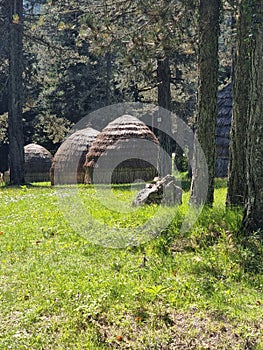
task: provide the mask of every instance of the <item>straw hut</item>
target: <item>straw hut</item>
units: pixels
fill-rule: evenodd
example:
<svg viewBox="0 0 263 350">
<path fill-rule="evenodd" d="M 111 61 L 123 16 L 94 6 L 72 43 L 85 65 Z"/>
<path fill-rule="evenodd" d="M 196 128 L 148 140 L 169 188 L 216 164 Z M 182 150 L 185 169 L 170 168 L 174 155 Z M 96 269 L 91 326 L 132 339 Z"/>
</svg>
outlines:
<svg viewBox="0 0 263 350">
<path fill-rule="evenodd" d="M 49 181 L 50 179 L 49 173 L 52 162 L 52 156 L 50 152 L 43 147 L 37 144 L 29 144 L 24 147 L 25 157 L 25 182 L 40 182 Z"/>
<path fill-rule="evenodd" d="M 69 184 L 84 183 L 85 170 L 84 170 L 83 166 L 85 162 L 85 158 L 89 148 L 96 137 L 99 133 L 99 131 L 89 127 L 84 129 L 79 130 L 70 135 L 61 145 L 54 156 L 50 172 L 51 184 Z"/>
<path fill-rule="evenodd" d="M 229 150 L 230 138 L 230 134 L 232 114 L 232 83 L 229 83 L 222 89 L 218 92 L 218 114 L 216 132 L 216 169 L 215 171 L 216 177 L 226 177 L 228 173 Z"/>
<path fill-rule="evenodd" d="M 157 174 L 158 148 L 158 140 L 149 128 L 140 120 L 130 115 L 123 115 L 108 124 L 97 137 L 87 153 L 85 165 L 86 170 L 85 183 L 131 183 L 140 180 L 148 181 L 153 179 Z"/>
</svg>

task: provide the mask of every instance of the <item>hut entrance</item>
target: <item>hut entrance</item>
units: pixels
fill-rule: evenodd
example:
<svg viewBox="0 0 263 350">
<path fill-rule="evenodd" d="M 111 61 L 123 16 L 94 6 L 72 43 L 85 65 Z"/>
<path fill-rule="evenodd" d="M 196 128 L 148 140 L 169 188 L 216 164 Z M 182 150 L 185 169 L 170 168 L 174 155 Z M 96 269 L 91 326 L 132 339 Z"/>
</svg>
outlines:
<svg viewBox="0 0 263 350">
<path fill-rule="evenodd" d="M 119 164 L 113 171 L 111 179 L 111 183 L 115 184 L 122 183 L 130 183 L 143 181 L 146 182 L 151 180 L 158 175 L 157 169 L 153 165 L 146 161 L 140 159 L 132 158 L 127 160 L 126 160 Z"/>
</svg>

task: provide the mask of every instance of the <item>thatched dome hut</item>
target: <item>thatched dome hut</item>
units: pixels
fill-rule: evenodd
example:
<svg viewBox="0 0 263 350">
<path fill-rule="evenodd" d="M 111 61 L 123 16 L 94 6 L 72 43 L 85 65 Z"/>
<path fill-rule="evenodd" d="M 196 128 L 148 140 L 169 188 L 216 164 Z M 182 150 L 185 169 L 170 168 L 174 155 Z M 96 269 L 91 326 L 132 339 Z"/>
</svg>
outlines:
<svg viewBox="0 0 263 350">
<path fill-rule="evenodd" d="M 50 152 L 43 147 L 37 144 L 29 144 L 24 147 L 25 157 L 25 182 L 40 182 L 49 181 L 50 177 L 49 173 L 52 162 L 52 156 Z"/>
<path fill-rule="evenodd" d="M 108 124 L 97 137 L 87 153 L 85 165 L 86 173 L 85 182 L 90 183 L 94 182 L 99 183 L 131 183 L 140 179 L 146 181 L 152 180 L 157 174 L 158 148 L 159 141 L 149 128 L 140 120 L 130 115 L 123 115 Z"/>
<path fill-rule="evenodd" d="M 92 128 L 89 127 L 84 129 L 79 130 L 70 135 L 61 145 L 57 151 L 53 159 L 52 166 L 50 172 L 51 184 L 69 184 L 84 183 L 85 170 L 84 170 L 83 166 L 85 162 L 85 158 L 89 148 L 96 137 L 100 132 Z"/>
<path fill-rule="evenodd" d="M 216 169 L 215 171 L 216 177 L 226 177 L 228 173 L 229 150 L 230 138 L 230 134 L 232 115 L 232 83 L 229 83 L 222 89 L 218 92 L 218 114 L 216 132 Z"/>
</svg>

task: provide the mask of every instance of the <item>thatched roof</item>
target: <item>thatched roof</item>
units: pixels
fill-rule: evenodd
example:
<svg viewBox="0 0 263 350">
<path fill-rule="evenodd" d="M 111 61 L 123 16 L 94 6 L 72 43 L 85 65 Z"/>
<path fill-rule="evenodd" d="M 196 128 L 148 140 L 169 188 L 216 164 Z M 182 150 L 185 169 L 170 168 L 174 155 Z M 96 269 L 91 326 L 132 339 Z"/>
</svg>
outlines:
<svg viewBox="0 0 263 350">
<path fill-rule="evenodd" d="M 90 146 L 100 132 L 92 128 L 89 127 L 84 129 L 79 130 L 70 135 L 62 144 L 57 151 L 54 157 L 50 173 L 51 181 L 51 185 L 58 184 L 67 184 L 84 183 L 84 178 L 85 172 L 83 167 L 85 160 L 86 155 Z"/>
<path fill-rule="evenodd" d="M 50 152 L 43 147 L 37 144 L 29 144 L 24 147 L 25 157 L 25 182 L 36 182 L 49 181 L 49 173 L 52 161 L 52 156 Z"/>
<path fill-rule="evenodd" d="M 135 181 L 136 179 L 151 180 L 157 174 L 158 140 L 149 128 L 140 120 L 130 115 L 123 115 L 108 124 L 97 137 L 87 153 L 85 166 L 87 170 L 85 182 L 93 182 L 93 169 L 98 167 L 100 172 L 99 176 L 101 182 L 107 182 L 108 175 L 111 174 L 111 183 L 127 183 Z"/>
<path fill-rule="evenodd" d="M 218 114 L 216 132 L 216 176 L 223 177 L 227 176 L 229 153 L 230 134 L 232 115 L 232 83 L 230 82 L 222 89 L 218 93 Z"/>
</svg>

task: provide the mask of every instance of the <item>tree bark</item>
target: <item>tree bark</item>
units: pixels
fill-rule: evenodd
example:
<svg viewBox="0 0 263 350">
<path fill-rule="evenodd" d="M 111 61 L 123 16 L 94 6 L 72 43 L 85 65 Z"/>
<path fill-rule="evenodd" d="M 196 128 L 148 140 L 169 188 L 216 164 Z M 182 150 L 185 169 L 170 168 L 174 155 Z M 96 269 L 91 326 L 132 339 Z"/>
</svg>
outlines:
<svg viewBox="0 0 263 350">
<path fill-rule="evenodd" d="M 112 55 L 110 51 L 109 51 L 105 54 L 106 68 L 106 77 L 105 81 L 106 99 L 106 106 L 110 105 L 111 101 L 111 88 L 112 70 Z"/>
<path fill-rule="evenodd" d="M 253 18 L 252 29 L 249 34 L 252 39 L 252 43 L 250 53 L 250 89 L 248 97 L 249 103 L 248 126 L 246 142 L 247 142 L 246 153 L 247 185 L 247 196 L 245 206 L 243 221 L 243 228 L 245 235 L 259 230 L 263 231 L 263 100 L 262 98 L 263 84 L 263 0 L 252 0 L 253 8 Z"/>
<path fill-rule="evenodd" d="M 246 194 L 246 159 L 245 161 L 246 138 L 248 119 L 248 99 L 250 79 L 249 78 L 249 39 L 248 35 L 251 21 L 251 0 L 243 0 L 240 5 L 237 23 L 237 36 L 236 49 L 234 61 L 233 97 L 233 113 L 231 129 L 230 146 L 229 170 L 228 179 L 228 189 L 226 203 L 228 205 L 244 205 Z"/>
<path fill-rule="evenodd" d="M 24 143 L 22 119 L 23 89 L 22 79 L 23 69 L 23 45 L 22 41 L 23 37 L 23 0 L 11 0 L 10 3 L 9 34 L 10 43 L 9 54 L 9 89 L 8 122 L 9 151 L 10 173 L 10 180 L 11 184 L 24 184 Z"/>
<path fill-rule="evenodd" d="M 169 135 L 171 135 L 171 116 L 166 113 L 165 117 L 161 115 L 159 117 L 159 123 L 158 138 L 160 145 L 164 152 L 160 153 L 158 168 L 160 176 L 165 176 L 172 173 L 172 141 Z M 172 110 L 171 109 L 171 92 L 170 88 L 171 80 L 171 75 L 169 63 L 169 59 L 166 57 L 163 59 L 157 59 L 157 72 L 158 94 L 158 105 L 168 111 Z"/>
<path fill-rule="evenodd" d="M 205 155 L 208 169 L 208 190 L 206 204 L 212 205 L 214 197 L 215 158 L 215 149 L 216 145 L 215 141 L 217 114 L 217 97 L 218 75 L 218 47 L 219 25 L 220 0 L 200 0 L 199 9 L 199 38 L 198 75 L 199 76 L 197 101 L 196 124 L 195 134 L 202 148 Z M 190 203 L 194 205 L 200 205 L 203 197 L 200 191 L 204 190 L 198 184 L 198 178 L 205 176 L 204 171 L 204 166 L 200 161 L 200 150 L 195 149 L 194 154 L 192 180 L 191 189 Z"/>
</svg>

